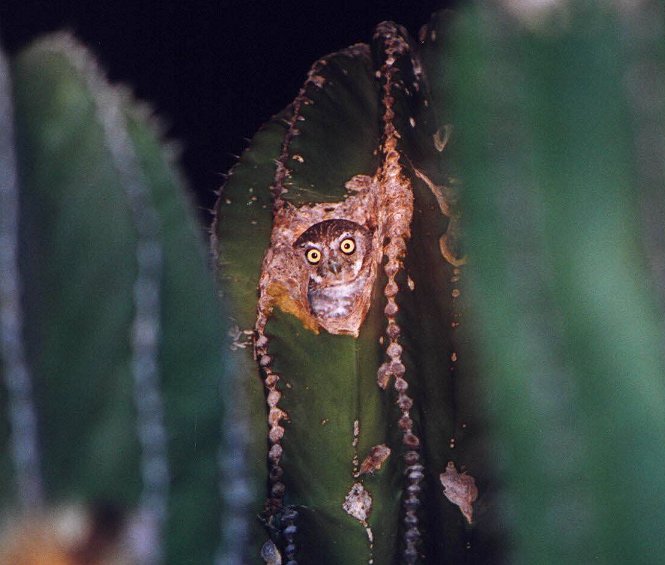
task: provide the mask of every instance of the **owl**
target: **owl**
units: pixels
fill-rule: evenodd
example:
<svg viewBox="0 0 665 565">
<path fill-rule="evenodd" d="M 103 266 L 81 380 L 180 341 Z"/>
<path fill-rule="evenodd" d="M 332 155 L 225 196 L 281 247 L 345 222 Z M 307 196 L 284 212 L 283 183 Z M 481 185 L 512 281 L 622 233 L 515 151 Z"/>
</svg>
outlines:
<svg viewBox="0 0 665 565">
<path fill-rule="evenodd" d="M 307 298 L 311 314 L 324 326 L 341 322 L 359 309 L 366 298 L 366 290 L 374 271 L 370 266 L 372 259 L 372 233 L 366 227 L 349 220 L 331 219 L 314 224 L 301 234 L 292 245 L 302 261 L 307 278 Z"/>
</svg>

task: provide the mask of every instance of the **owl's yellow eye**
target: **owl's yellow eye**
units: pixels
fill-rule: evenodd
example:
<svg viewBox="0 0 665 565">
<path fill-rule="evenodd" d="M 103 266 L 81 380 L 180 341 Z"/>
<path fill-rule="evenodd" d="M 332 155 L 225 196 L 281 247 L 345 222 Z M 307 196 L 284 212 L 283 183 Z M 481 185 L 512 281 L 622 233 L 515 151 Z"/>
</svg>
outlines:
<svg viewBox="0 0 665 565">
<path fill-rule="evenodd" d="M 340 249 L 343 253 L 347 254 L 351 254 L 355 251 L 356 245 L 354 239 L 350 238 L 347 238 L 342 241 L 340 245 Z"/>
<path fill-rule="evenodd" d="M 310 248 L 306 253 L 306 260 L 311 264 L 315 264 L 319 263 L 322 257 L 321 253 L 318 249 L 314 248 Z"/>
</svg>

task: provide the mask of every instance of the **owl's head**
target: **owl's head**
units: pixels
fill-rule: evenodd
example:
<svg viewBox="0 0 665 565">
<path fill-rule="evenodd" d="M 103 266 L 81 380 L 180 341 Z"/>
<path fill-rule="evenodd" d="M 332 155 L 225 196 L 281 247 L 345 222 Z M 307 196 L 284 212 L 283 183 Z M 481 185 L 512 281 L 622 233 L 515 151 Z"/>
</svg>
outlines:
<svg viewBox="0 0 665 565">
<path fill-rule="evenodd" d="M 315 224 L 309 228 L 298 237 L 294 244 L 294 248 L 301 254 L 301 258 L 310 273 L 310 279 L 320 284 L 331 285 L 346 284 L 356 279 L 361 272 L 371 246 L 371 234 L 368 229 L 357 223 L 348 220 L 332 219 Z"/>
</svg>

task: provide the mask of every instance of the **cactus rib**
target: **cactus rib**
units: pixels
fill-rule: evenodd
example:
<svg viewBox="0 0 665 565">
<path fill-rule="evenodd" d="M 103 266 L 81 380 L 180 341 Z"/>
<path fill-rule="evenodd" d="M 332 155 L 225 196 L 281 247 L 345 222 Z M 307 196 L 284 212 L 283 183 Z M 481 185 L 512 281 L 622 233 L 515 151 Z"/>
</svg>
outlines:
<svg viewBox="0 0 665 565">
<path fill-rule="evenodd" d="M 386 388 L 389 377 L 394 377 L 394 387 L 397 393 L 397 404 L 401 413 L 399 427 L 402 433 L 402 444 L 404 449 L 405 473 L 407 480 L 406 495 L 403 501 L 404 519 L 407 526 L 403 533 L 404 543 L 404 559 L 406 563 L 415 563 L 418 557 L 418 547 L 421 537 L 417 512 L 420 502 L 420 483 L 424 477 L 420 456 L 420 440 L 414 432 L 411 416 L 413 400 L 407 393 L 408 383 L 405 377 L 406 370 L 401 358 L 402 348 L 399 342 L 401 331 L 396 318 L 399 310 L 396 300 L 399 288 L 395 278 L 403 268 L 402 260 L 406 253 L 413 211 L 413 190 L 410 182 L 403 172 L 397 147 L 398 139 L 393 121 L 395 114 L 393 107 L 397 89 L 402 86 L 395 60 L 396 55 L 402 55 L 410 49 L 399 29 L 392 22 L 385 22 L 376 27 L 375 38 L 382 42 L 384 59 L 381 69 L 383 96 L 383 138 L 381 148 L 383 159 L 382 167 L 378 174 L 382 194 L 380 200 L 384 217 L 381 222 L 385 227 L 385 236 L 388 240 L 384 248 L 384 254 L 387 260 L 383 268 L 388 280 L 383 291 L 387 301 L 384 311 L 387 320 L 386 333 L 388 340 L 386 355 L 391 359 L 379 368 L 377 375 L 379 387 Z"/>
<path fill-rule="evenodd" d="M 9 397 L 9 414 L 11 429 L 11 452 L 15 471 L 19 503 L 25 510 L 34 509 L 42 504 L 43 494 L 36 410 L 34 401 L 31 372 L 26 361 L 23 333 L 24 318 L 21 300 L 22 288 L 18 263 L 19 201 L 14 132 L 14 123 L 9 67 L 4 55 L 0 52 L 0 297 L 0 321 L 1 357 L 4 362 L 3 376 Z"/>
</svg>

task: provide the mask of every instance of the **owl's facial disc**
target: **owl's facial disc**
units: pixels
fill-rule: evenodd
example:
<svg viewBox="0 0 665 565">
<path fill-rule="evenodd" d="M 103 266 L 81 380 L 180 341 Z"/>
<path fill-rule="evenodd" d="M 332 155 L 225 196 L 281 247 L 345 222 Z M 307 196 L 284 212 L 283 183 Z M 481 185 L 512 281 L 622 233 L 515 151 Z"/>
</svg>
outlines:
<svg viewBox="0 0 665 565">
<path fill-rule="evenodd" d="M 353 255 L 356 249 L 356 244 L 354 239 L 349 233 L 342 233 L 340 237 L 333 241 L 327 251 L 326 264 L 327 270 L 334 275 L 339 275 L 342 271 L 345 265 L 349 265 L 350 256 Z"/>
<path fill-rule="evenodd" d="M 363 261 L 368 246 L 369 232 L 365 227 L 349 220 L 335 219 L 320 222 L 311 226 L 297 238 L 293 245 L 300 253 L 303 260 L 308 268 L 310 277 L 315 283 L 330 286 L 344 285 L 356 280 L 362 269 Z"/>
</svg>

